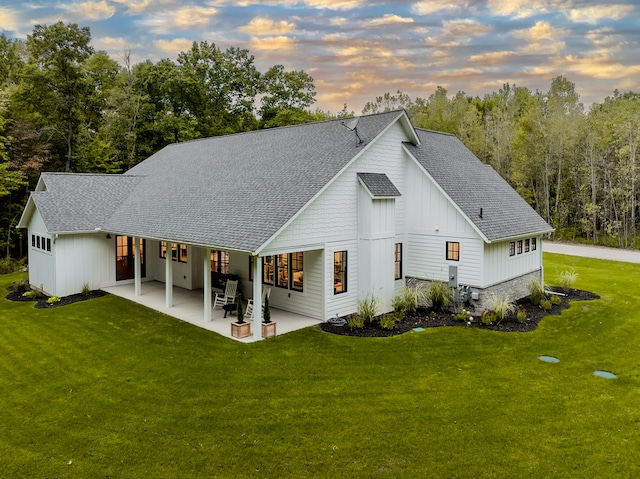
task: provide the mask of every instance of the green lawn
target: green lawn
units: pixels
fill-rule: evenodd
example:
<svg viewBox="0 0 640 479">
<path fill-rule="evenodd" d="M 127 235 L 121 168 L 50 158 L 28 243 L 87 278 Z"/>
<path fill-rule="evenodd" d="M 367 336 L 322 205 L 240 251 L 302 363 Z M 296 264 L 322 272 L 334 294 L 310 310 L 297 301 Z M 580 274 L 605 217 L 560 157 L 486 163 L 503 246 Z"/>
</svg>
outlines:
<svg viewBox="0 0 640 479">
<path fill-rule="evenodd" d="M 497 477 L 637 477 L 640 472 L 640 265 L 545 254 L 546 281 L 552 285 L 559 271 L 570 266 L 579 271 L 578 287 L 601 294 L 601 300 L 575 303 L 559 316 L 548 317 L 531 333 L 500 333 L 460 327 L 440 328 L 383 339 L 332 336 L 315 327 L 246 346 L 112 296 L 49 310 L 35 310 L 32 304 L 0 300 L 0 476 L 13 478 L 340 477 Z M 613 371 L 619 379 L 609 380 L 593 376 L 595 368 Z M 557 356 L 561 362 L 548 365 L 537 358 L 543 354 Z M 1 291 L 19 276 L 0 276 Z"/>
</svg>

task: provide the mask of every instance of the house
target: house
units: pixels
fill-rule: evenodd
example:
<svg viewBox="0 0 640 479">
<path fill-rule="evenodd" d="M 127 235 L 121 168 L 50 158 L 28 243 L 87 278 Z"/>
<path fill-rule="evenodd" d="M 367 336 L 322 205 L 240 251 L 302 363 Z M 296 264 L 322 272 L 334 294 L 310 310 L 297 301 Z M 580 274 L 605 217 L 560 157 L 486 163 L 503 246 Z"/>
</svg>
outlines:
<svg viewBox="0 0 640 479">
<path fill-rule="evenodd" d="M 270 305 L 320 320 L 357 311 L 357 300 L 373 293 L 380 301 L 382 311 L 390 311 L 392 299 L 409 280 L 443 280 L 468 291 L 478 307 L 495 290 L 514 299 L 527 296 L 530 279 L 542 276 L 542 238 L 553 230 L 491 167 L 481 163 L 455 136 L 414 128 L 403 110 L 345 120 L 336 120 L 216 137 L 169 145 L 122 175 L 43 173 L 26 206 L 18 227 L 28 228 L 30 284 L 51 295 L 63 296 L 78 292 L 86 284 L 93 289 L 131 282 L 138 292 L 142 281 L 166 282 L 167 305 L 171 304 L 172 287 L 209 290 L 230 274 L 239 277 L 243 297 L 254 297 L 259 312 L 263 284 L 271 287 Z M 204 294 L 204 321 L 210 319 L 210 295 Z"/>
</svg>

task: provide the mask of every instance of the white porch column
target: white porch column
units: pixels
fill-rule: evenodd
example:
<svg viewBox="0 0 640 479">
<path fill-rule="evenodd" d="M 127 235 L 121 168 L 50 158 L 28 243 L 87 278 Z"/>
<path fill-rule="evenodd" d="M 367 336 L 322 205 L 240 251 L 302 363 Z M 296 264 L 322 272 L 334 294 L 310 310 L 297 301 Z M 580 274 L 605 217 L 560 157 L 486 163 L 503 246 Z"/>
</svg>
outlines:
<svg viewBox="0 0 640 479">
<path fill-rule="evenodd" d="M 253 256 L 253 328 L 253 335 L 256 340 L 262 339 L 262 293 L 262 258 L 256 255 L 257 256 Z"/>
<path fill-rule="evenodd" d="M 165 268 L 165 287 L 166 307 L 171 309 L 173 301 L 173 274 L 172 249 L 173 243 L 167 241 L 166 246 L 166 255 L 165 262 L 166 260 Z"/>
<path fill-rule="evenodd" d="M 140 246 L 141 238 L 133 237 L 134 247 L 134 292 L 135 296 L 141 296 L 141 261 Z"/>
<path fill-rule="evenodd" d="M 203 262 L 204 276 L 204 321 L 207 322 L 211 321 L 212 310 L 211 305 L 212 294 L 211 289 L 211 253 L 209 248 L 202 248 L 204 260 Z"/>
</svg>

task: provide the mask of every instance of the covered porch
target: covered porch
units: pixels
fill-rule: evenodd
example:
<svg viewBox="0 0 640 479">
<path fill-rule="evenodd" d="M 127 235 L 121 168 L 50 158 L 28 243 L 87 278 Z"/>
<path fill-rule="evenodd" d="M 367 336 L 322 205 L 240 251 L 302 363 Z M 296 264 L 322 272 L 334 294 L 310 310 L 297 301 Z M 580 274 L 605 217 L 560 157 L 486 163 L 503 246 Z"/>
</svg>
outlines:
<svg viewBox="0 0 640 479">
<path fill-rule="evenodd" d="M 101 288 L 104 290 L 115 295 L 132 301 L 197 326 L 217 333 L 228 338 L 247 343 L 253 342 L 261 339 L 254 334 L 254 325 L 252 325 L 252 335 L 241 339 L 231 337 L 231 323 L 236 321 L 236 313 L 229 313 L 224 319 L 224 310 L 220 307 L 211 310 L 211 321 L 205 321 L 203 311 L 204 289 L 189 290 L 173 285 L 172 302 L 172 307 L 166 307 L 166 284 L 158 281 L 150 281 L 140 283 L 140 293 L 136 295 L 136 284 L 127 284 Z M 270 307 L 272 321 L 277 322 L 277 336 L 283 334 L 317 324 L 322 322 L 312 318 Z"/>
</svg>

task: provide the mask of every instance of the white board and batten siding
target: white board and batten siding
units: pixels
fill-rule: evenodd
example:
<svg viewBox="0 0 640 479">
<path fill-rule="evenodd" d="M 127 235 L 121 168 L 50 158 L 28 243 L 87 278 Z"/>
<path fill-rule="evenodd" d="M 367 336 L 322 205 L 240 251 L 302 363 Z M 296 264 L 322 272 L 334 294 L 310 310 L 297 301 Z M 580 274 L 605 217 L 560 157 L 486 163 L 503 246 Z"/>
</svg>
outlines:
<svg viewBox="0 0 640 479">
<path fill-rule="evenodd" d="M 409 139 L 401 125 L 396 123 L 344 171 L 277 236 L 268 246 L 268 250 L 296 251 L 312 249 L 324 251 L 324 287 L 322 293 L 325 299 L 320 301 L 324 306 L 323 319 L 357 311 L 357 303 L 359 291 L 358 282 L 359 275 L 358 270 L 358 192 L 360 187 L 357 177 L 357 172 L 385 173 L 403 195 L 395 199 L 394 220 L 394 234 L 404 231 L 405 216 L 404 207 L 405 166 L 408 159 L 402 148 L 402 142 Z M 343 293 L 333 294 L 333 255 L 335 251 L 347 251 L 348 262 L 347 269 L 348 290 Z M 389 253 L 391 285 L 395 291 L 396 287 L 393 281 L 393 249 Z M 305 263 L 305 289 L 309 289 L 307 285 Z"/>
<path fill-rule="evenodd" d="M 483 282 L 484 242 L 466 219 L 436 185 L 415 163 L 411 163 L 406 170 L 407 192 L 407 228 L 406 275 L 422 279 L 448 281 L 449 265 L 458 266 L 458 283 L 480 287 Z M 446 261 L 446 241 L 460 242 L 460 261 Z"/>
<path fill-rule="evenodd" d="M 29 281 L 32 286 L 41 290 L 50 295 L 55 295 L 55 247 L 54 236 L 50 235 L 37 208 L 35 208 L 28 227 L 29 237 L 28 246 Z M 33 246 L 31 239 L 33 235 L 45 238 L 51 240 L 51 252 Z"/>
</svg>

